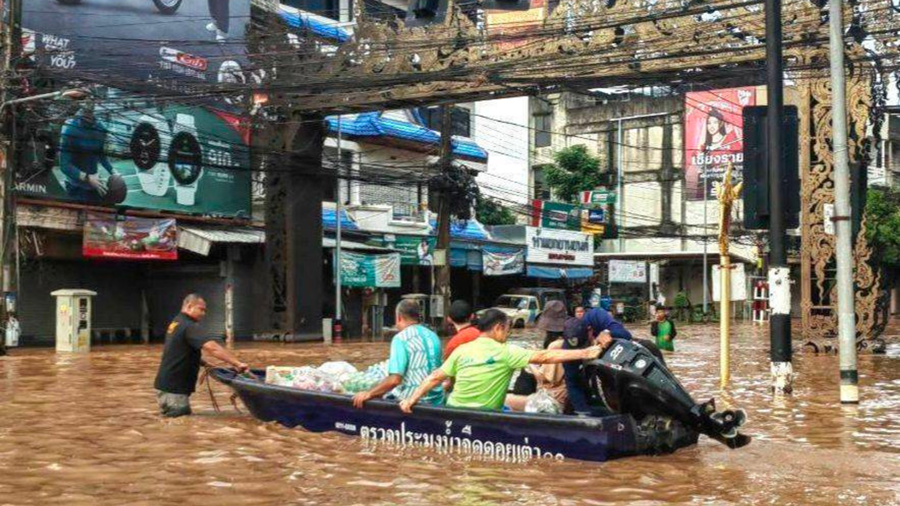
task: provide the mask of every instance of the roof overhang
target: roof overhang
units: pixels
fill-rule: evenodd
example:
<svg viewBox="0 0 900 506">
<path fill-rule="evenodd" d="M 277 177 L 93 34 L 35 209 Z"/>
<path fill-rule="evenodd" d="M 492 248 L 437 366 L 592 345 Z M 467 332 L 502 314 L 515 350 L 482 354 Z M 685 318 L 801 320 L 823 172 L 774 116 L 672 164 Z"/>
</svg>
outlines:
<svg viewBox="0 0 900 506">
<path fill-rule="evenodd" d="M 696 252 L 690 251 L 688 252 L 680 251 L 674 252 L 607 252 L 595 253 L 595 260 L 650 260 L 654 261 L 663 260 L 687 260 L 702 259 L 704 255 L 703 251 Z M 755 259 L 731 252 L 730 256 L 732 260 L 738 261 L 744 263 L 754 263 Z M 708 253 L 708 258 L 711 263 L 718 263 L 720 256 L 716 253 Z"/>
</svg>

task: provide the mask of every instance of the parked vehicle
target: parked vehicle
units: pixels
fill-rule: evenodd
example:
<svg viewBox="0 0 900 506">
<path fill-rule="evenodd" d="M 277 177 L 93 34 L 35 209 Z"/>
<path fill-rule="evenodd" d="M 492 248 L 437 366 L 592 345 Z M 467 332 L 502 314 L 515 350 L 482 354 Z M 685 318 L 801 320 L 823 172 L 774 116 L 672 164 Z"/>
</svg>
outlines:
<svg viewBox="0 0 900 506">
<path fill-rule="evenodd" d="M 174 14 L 182 4 L 183 0 L 152 0 L 153 3 L 161 13 L 169 15 Z M 82 3 L 82 0 L 56 0 L 60 3 L 66 5 L 76 5 Z"/>
<path fill-rule="evenodd" d="M 562 302 L 569 311 L 570 309 L 568 302 L 565 289 L 557 288 L 531 287 L 526 287 L 522 288 L 515 288 L 510 291 L 511 294 L 520 295 L 530 295 L 538 298 L 541 309 L 545 307 L 550 300 L 558 300 Z"/>
<path fill-rule="evenodd" d="M 513 328 L 525 328 L 523 327 L 534 325 L 544 306 L 541 303 L 538 297 L 530 295 L 523 295 L 507 294 L 499 297 L 494 303 L 493 308 L 501 310 L 509 316 L 512 323 Z M 482 310 L 477 313 L 481 314 L 486 310 Z"/>
</svg>

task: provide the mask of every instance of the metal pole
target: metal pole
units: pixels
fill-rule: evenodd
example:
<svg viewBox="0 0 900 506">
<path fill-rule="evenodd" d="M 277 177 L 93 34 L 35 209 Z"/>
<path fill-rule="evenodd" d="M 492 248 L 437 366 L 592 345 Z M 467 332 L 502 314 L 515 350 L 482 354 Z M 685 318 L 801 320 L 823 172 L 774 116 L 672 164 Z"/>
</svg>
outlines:
<svg viewBox="0 0 900 506">
<path fill-rule="evenodd" d="M 830 62 L 831 66 L 834 181 L 835 210 L 833 218 L 836 236 L 837 284 L 839 337 L 840 399 L 842 403 L 859 403 L 853 281 L 852 234 L 850 196 L 850 177 L 848 164 L 846 99 L 844 53 L 842 14 L 842 1 L 830 0 Z"/>
<path fill-rule="evenodd" d="M 337 125 L 337 136 L 336 140 L 337 162 L 335 173 L 335 214 L 336 220 L 335 253 L 335 303 L 336 305 L 335 314 L 333 342 L 341 342 L 342 322 L 342 291 L 341 268 L 342 257 L 341 252 L 342 225 L 341 223 L 342 201 L 340 193 L 341 186 L 340 171 L 342 164 L 342 116 L 338 114 Z"/>
<path fill-rule="evenodd" d="M 784 212 L 782 191 L 783 169 L 783 142 L 782 137 L 783 115 L 783 90 L 781 0 L 765 0 L 768 113 L 767 133 L 768 145 L 770 224 L 770 263 L 768 277 L 770 288 L 770 353 L 773 390 L 777 393 L 789 393 L 792 389 L 793 371 L 792 367 L 790 271 L 786 261 Z"/>
<path fill-rule="evenodd" d="M 720 320 L 720 385 L 722 388 L 726 387 L 730 380 L 730 334 L 731 292 L 730 288 L 731 272 L 730 255 L 721 255 L 720 260 L 721 283 Z"/>
<path fill-rule="evenodd" d="M 709 268 L 708 263 L 708 233 L 707 210 L 708 188 L 708 179 L 707 174 L 703 174 L 703 185 L 704 189 L 703 208 L 703 274 L 702 278 L 703 280 L 703 313 L 705 316 L 708 312 L 708 294 L 709 290 L 708 283 Z"/>
<path fill-rule="evenodd" d="M 625 248 L 625 243 L 623 235 L 624 227 L 624 209 L 625 205 L 624 198 L 624 189 L 623 180 L 624 176 L 623 161 L 624 152 L 623 147 L 623 140 L 622 119 L 618 119 L 617 140 L 617 177 L 618 189 L 617 194 L 618 204 L 617 208 L 618 212 L 617 226 L 619 229 L 619 252 L 624 252 Z"/>
</svg>

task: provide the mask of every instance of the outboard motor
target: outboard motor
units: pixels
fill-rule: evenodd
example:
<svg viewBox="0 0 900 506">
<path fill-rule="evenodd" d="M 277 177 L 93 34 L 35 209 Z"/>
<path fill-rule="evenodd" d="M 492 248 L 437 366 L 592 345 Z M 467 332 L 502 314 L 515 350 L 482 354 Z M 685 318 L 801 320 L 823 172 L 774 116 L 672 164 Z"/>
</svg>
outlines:
<svg viewBox="0 0 900 506">
<path fill-rule="evenodd" d="M 695 402 L 670 371 L 648 350 L 637 342 L 617 339 L 598 359 L 587 363 L 601 383 L 604 396 L 611 408 L 621 413 L 629 413 L 639 421 L 649 416 L 670 417 L 695 430 L 732 448 L 738 448 L 749 444 L 751 437 L 738 433 L 738 428 L 747 420 L 743 410 L 727 410 L 717 413 L 713 399 L 699 404 Z"/>
</svg>

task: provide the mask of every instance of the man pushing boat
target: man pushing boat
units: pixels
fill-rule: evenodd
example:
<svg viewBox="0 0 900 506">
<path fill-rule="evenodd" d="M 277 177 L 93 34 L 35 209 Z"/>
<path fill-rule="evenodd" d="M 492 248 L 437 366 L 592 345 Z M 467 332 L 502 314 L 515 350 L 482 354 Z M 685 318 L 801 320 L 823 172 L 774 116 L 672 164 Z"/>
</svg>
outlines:
<svg viewBox="0 0 900 506">
<path fill-rule="evenodd" d="M 204 352 L 230 365 L 240 373 L 248 372 L 249 367 L 238 359 L 224 347 L 219 339 L 203 334 L 199 324 L 206 315 L 206 301 L 198 294 L 189 294 L 184 299 L 180 313 L 172 321 L 167 329 L 163 353 L 154 386 L 157 391 L 157 399 L 161 414 L 166 417 L 177 417 L 191 414 L 190 395 L 194 392 Z"/>
</svg>

